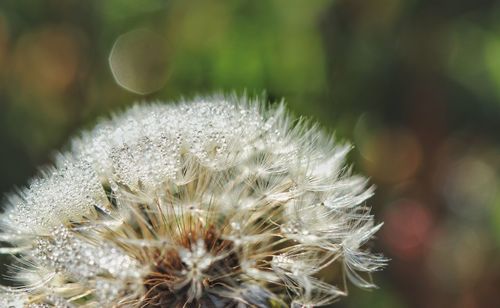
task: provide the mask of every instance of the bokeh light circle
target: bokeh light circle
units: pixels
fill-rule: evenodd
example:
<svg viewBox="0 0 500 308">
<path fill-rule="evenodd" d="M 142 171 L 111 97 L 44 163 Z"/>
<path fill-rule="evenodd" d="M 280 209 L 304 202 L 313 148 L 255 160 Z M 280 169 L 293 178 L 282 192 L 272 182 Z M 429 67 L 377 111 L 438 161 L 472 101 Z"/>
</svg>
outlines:
<svg viewBox="0 0 500 308">
<path fill-rule="evenodd" d="M 168 70 L 167 65 L 167 56 L 165 40 L 161 35 L 151 30 L 145 28 L 141 28 L 126 33 L 118 37 L 113 46 L 109 58 L 109 65 L 114 78 L 119 85 L 125 89 L 134 93 L 142 95 L 148 94 L 156 91 L 162 88 L 166 84 Z"/>
</svg>

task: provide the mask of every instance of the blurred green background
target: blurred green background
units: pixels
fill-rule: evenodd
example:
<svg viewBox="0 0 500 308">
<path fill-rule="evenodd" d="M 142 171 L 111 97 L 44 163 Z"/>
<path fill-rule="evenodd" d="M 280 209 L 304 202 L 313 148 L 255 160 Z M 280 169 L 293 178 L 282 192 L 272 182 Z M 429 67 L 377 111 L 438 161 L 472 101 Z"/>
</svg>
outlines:
<svg viewBox="0 0 500 308">
<path fill-rule="evenodd" d="M 1 0 L 0 5 L 0 191 L 4 195 L 15 187 L 24 185 L 40 165 L 49 164 L 55 150 L 63 149 L 69 138 L 81 129 L 90 127 L 101 117 L 139 101 L 170 100 L 219 91 L 264 95 L 271 102 L 284 98 L 293 113 L 315 119 L 341 139 L 351 140 L 356 146 L 350 157 L 357 171 L 368 175 L 377 187 L 377 194 L 371 201 L 377 220 L 386 222 L 373 247 L 392 259 L 387 269 L 375 276 L 380 290 L 365 291 L 350 287 L 350 295 L 333 307 L 500 307 L 500 176 L 500 2 L 491 0 L 447 0 L 425 1 L 410 0 L 266 1 L 125 1 L 121 0 L 89 1 L 48 0 L 44 1 L 19 1 Z"/>
</svg>

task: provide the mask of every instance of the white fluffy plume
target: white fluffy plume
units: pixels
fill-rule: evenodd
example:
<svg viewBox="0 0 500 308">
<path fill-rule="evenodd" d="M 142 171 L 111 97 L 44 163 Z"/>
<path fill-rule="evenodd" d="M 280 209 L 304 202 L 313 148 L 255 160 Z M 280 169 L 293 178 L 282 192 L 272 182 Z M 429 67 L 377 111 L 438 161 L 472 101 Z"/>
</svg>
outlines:
<svg viewBox="0 0 500 308">
<path fill-rule="evenodd" d="M 345 278 L 362 287 L 373 287 L 369 275 L 384 266 L 385 259 L 366 250 L 366 244 L 381 225 L 375 225 L 365 202 L 373 193 L 364 178 L 351 174 L 344 161 L 350 145 L 337 145 L 316 127 L 302 121 L 292 122 L 282 105 L 268 110 L 260 102 L 238 97 L 214 96 L 176 104 L 138 105 L 84 133 L 73 141 L 70 151 L 58 156 L 54 167 L 46 170 L 25 189 L 10 196 L 5 212 L 0 217 L 2 233 L 0 239 L 6 243 L 0 251 L 15 255 L 17 260 L 12 266 L 13 277 L 20 286 L 0 289 L 0 307 L 279 307 L 283 306 L 304 307 L 328 304 L 346 292 Z M 322 280 L 319 271 L 337 268 L 337 286 Z"/>
</svg>

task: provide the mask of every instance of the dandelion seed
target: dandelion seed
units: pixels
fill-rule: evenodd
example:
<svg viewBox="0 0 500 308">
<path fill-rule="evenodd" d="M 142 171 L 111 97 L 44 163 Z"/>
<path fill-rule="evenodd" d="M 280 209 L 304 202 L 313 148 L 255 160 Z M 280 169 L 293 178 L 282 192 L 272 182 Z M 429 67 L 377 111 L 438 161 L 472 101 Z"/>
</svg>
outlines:
<svg viewBox="0 0 500 308">
<path fill-rule="evenodd" d="M 12 267 L 12 276 L 22 287 L 1 289 L 0 307 L 267 307 L 274 306 L 309 307 L 329 304 L 346 293 L 345 285 L 333 285 L 321 279 L 320 271 L 338 266 L 343 276 L 361 287 L 374 287 L 368 276 L 385 265 L 385 258 L 367 251 L 364 246 L 378 229 L 365 202 L 373 193 L 363 178 L 351 174 L 344 161 L 350 146 L 337 145 L 317 128 L 302 121 L 292 123 L 282 104 L 273 109 L 264 108 L 261 103 L 244 98 L 215 96 L 172 105 L 157 104 L 136 106 L 74 139 L 70 152 L 58 156 L 54 167 L 46 170 L 25 189 L 10 196 L 6 211 L 0 217 L 2 232 L 0 239 L 11 245 L 0 249 L 1 253 L 15 253 L 18 261 Z"/>
</svg>

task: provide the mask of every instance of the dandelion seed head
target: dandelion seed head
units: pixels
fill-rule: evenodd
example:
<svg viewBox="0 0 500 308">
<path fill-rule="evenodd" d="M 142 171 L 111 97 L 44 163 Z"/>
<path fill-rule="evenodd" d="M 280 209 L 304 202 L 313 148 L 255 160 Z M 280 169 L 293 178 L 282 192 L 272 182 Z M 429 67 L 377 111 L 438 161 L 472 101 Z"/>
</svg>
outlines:
<svg viewBox="0 0 500 308">
<path fill-rule="evenodd" d="M 384 267 L 384 258 L 367 250 L 365 246 L 381 225 L 376 225 L 365 202 L 374 192 L 363 177 L 352 175 L 344 160 L 351 146 L 337 144 L 317 127 L 302 120 L 293 121 L 282 104 L 275 108 L 265 108 L 259 101 L 235 96 L 214 96 L 171 104 L 138 105 L 99 124 L 72 141 L 70 151 L 56 157 L 55 166 L 45 170 L 24 189 L 9 196 L 7 210 L 0 216 L 1 239 L 11 245 L 0 249 L 4 253 L 16 253 L 18 261 L 12 267 L 13 277 L 22 287 L 1 290 L 0 306 L 27 307 L 261 307 L 276 306 L 309 307 L 328 304 L 346 293 L 346 286 L 331 284 L 321 279 L 320 271 L 335 266 L 340 267 L 342 276 L 362 287 L 373 287 L 369 274 Z"/>
</svg>

